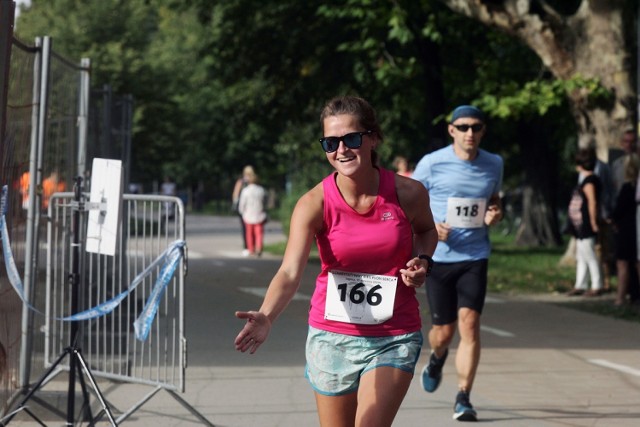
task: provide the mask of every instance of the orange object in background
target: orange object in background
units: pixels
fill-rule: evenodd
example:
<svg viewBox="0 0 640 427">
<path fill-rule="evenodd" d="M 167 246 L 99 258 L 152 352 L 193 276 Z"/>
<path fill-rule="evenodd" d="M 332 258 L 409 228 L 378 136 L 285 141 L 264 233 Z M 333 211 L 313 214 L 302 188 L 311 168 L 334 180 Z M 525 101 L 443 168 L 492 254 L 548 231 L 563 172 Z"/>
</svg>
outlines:
<svg viewBox="0 0 640 427">
<path fill-rule="evenodd" d="M 18 189 L 21 195 L 22 207 L 25 211 L 28 207 L 29 197 L 30 173 L 27 171 L 20 176 L 18 183 Z"/>
<path fill-rule="evenodd" d="M 43 180 L 42 187 L 42 205 L 43 209 L 47 209 L 49 204 L 49 200 L 52 195 L 57 192 L 64 192 L 66 188 L 66 185 L 64 181 L 59 181 L 58 174 L 54 172 L 48 177 Z"/>
</svg>

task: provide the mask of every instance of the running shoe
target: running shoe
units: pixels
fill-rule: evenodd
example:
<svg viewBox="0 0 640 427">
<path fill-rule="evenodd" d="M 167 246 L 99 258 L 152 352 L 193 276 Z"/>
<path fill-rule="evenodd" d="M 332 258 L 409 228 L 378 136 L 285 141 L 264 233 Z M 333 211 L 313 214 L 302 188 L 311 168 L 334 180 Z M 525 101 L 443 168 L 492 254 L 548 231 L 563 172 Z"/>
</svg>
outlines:
<svg viewBox="0 0 640 427">
<path fill-rule="evenodd" d="M 421 379 L 421 383 L 424 390 L 431 393 L 437 389 L 442 379 L 442 369 L 448 355 L 448 348 L 441 358 L 437 358 L 432 351 L 429 362 L 423 369 Z"/>
<path fill-rule="evenodd" d="M 469 393 L 465 391 L 460 391 L 456 397 L 456 401 L 454 406 L 454 410 L 453 419 L 460 421 L 464 421 L 473 422 L 477 421 L 477 414 L 469 400 Z"/>
</svg>

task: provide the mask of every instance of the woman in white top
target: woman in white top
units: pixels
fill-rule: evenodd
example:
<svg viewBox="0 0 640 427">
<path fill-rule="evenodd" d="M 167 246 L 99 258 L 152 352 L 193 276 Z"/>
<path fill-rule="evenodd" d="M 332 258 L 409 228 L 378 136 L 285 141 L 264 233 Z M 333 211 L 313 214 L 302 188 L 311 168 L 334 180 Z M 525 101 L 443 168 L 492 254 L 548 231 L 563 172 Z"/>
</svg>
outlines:
<svg viewBox="0 0 640 427">
<path fill-rule="evenodd" d="M 264 226 L 267 216 L 265 209 L 266 192 L 264 188 L 256 183 L 258 179 L 256 173 L 252 171 L 244 176 L 249 184 L 241 191 L 239 201 L 238 209 L 245 224 L 247 248 L 250 255 L 261 255 L 263 247 Z"/>
</svg>

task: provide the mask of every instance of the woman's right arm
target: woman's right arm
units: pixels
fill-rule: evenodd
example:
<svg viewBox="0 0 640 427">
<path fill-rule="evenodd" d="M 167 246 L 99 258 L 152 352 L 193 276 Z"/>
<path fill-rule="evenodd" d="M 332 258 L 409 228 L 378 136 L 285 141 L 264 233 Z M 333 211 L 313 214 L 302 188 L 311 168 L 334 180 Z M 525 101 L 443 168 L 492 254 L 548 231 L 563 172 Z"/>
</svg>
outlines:
<svg viewBox="0 0 640 427">
<path fill-rule="evenodd" d="M 272 279 L 262 304 L 258 311 L 236 312 L 236 317 L 247 320 L 247 322 L 235 340 L 236 348 L 242 352 L 249 350 L 253 354 L 261 343 L 265 341 L 270 331 L 271 325 L 285 309 L 294 296 L 299 287 L 302 275 L 307 264 L 311 246 L 315 235 L 321 230 L 323 215 L 323 193 L 321 183 L 299 199 L 292 214 L 288 241 L 282 263 L 280 267 Z"/>
<path fill-rule="evenodd" d="M 295 207 L 291 218 L 289 238 L 281 266 L 272 280 L 260 310 L 273 322 L 278 317 L 294 296 L 299 286 L 302 275 L 307 264 L 311 246 L 314 240 L 314 236 L 319 232 L 322 225 L 323 214 L 322 193 L 322 186 L 313 189 L 300 198 Z"/>
<path fill-rule="evenodd" d="M 236 203 L 239 199 L 240 193 L 242 186 L 242 179 L 237 179 L 239 180 L 236 180 L 232 194 L 232 202 Z"/>
</svg>

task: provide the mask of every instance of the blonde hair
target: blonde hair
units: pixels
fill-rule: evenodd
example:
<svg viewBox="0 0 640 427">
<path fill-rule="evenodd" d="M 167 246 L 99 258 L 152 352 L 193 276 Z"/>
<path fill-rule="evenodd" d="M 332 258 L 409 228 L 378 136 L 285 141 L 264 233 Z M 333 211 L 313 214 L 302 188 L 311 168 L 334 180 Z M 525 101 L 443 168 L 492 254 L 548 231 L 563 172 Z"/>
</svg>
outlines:
<svg viewBox="0 0 640 427">
<path fill-rule="evenodd" d="M 243 175 L 244 179 L 246 179 L 248 183 L 256 183 L 258 180 L 258 178 L 253 167 L 249 165 L 248 165 L 244 167 L 243 171 Z"/>
<path fill-rule="evenodd" d="M 243 168 L 243 173 L 242 171 L 243 176 L 246 175 L 255 174 L 254 168 L 250 165 L 248 165 Z"/>
</svg>

